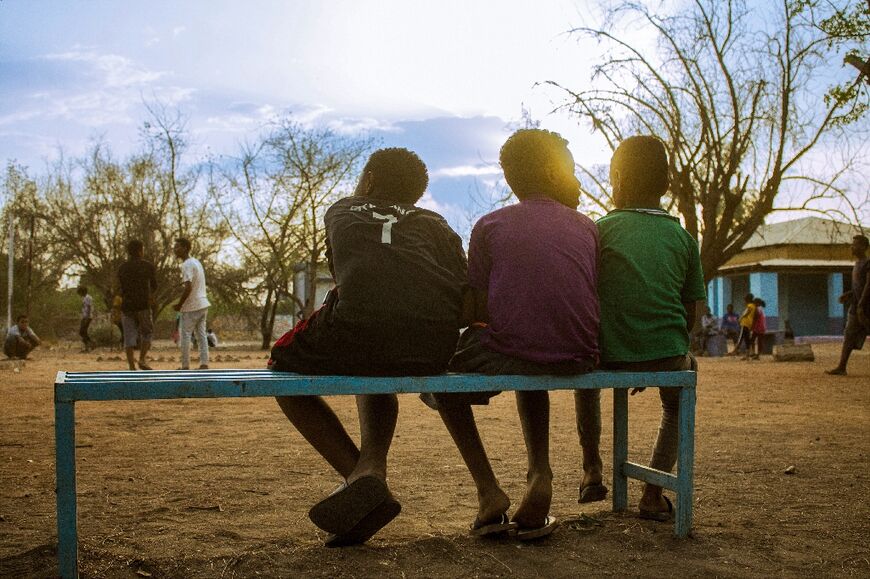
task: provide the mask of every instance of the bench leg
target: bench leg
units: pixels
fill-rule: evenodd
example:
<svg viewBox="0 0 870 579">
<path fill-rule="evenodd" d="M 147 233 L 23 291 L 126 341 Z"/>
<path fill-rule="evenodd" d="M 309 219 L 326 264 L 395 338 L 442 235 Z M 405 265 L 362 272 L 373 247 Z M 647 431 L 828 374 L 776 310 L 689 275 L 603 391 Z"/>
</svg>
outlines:
<svg viewBox="0 0 870 579">
<path fill-rule="evenodd" d="M 693 495 L 694 428 L 696 393 L 695 388 L 682 388 L 680 394 L 679 417 L 679 439 L 677 473 L 677 483 L 675 523 L 675 535 L 680 538 L 686 538 L 691 531 L 692 523 Z"/>
<path fill-rule="evenodd" d="M 74 579 L 78 577 L 77 560 L 77 524 L 75 454 L 75 402 L 55 402 L 56 467 L 56 482 L 58 553 L 59 575 L 65 579 Z"/>
<path fill-rule="evenodd" d="M 613 390 L 614 403 L 613 410 L 613 498 L 613 511 L 623 511 L 627 509 L 628 495 L 628 479 L 623 470 L 623 466 L 628 460 L 628 389 L 618 388 Z"/>
</svg>

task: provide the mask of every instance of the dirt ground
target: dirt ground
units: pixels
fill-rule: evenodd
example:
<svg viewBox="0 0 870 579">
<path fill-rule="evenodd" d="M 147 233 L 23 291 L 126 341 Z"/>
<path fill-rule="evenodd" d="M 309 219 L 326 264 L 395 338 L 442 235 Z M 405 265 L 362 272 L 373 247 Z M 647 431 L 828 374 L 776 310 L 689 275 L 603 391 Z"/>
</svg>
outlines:
<svg viewBox="0 0 870 579">
<path fill-rule="evenodd" d="M 400 397 L 400 417 L 390 463 L 390 485 L 404 506 L 400 516 L 366 545 L 338 550 L 321 547 L 324 536 L 307 518 L 307 508 L 333 489 L 339 479 L 290 426 L 272 399 L 97 402 L 77 404 L 80 562 L 83 577 L 450 577 L 703 576 L 744 577 L 795 576 L 870 576 L 870 351 L 855 352 L 848 377 L 829 377 L 822 372 L 835 364 L 840 344 L 815 344 L 815 363 L 746 362 L 735 359 L 701 359 L 696 436 L 696 506 L 693 538 L 681 541 L 672 537 L 672 524 L 638 520 L 634 511 L 612 514 L 608 503 L 577 504 L 580 459 L 570 392 L 553 393 L 551 432 L 555 493 L 552 514 L 564 523 L 553 536 L 537 544 L 520 544 L 512 540 L 476 540 L 466 535 L 477 505 L 473 485 L 437 414 L 413 396 Z M 57 573 L 52 392 L 55 372 L 124 368 L 116 352 L 81 354 L 72 345 L 39 351 L 22 366 L 6 361 L 0 369 L 0 577 L 51 577 Z M 516 503 L 522 496 L 526 458 L 512 394 L 504 394 L 476 413 L 498 477 Z M 631 460 L 646 462 L 660 417 L 657 393 L 651 389 L 631 399 Z M 263 367 L 263 353 L 254 350 L 221 350 L 213 368 Z M 349 396 L 330 399 L 356 438 L 355 404 Z M 610 459 L 611 393 L 603 393 L 605 463 Z M 155 368 L 176 368 L 178 353 L 168 347 L 155 351 Z M 631 482 L 630 505 L 636 505 L 641 485 Z"/>
</svg>

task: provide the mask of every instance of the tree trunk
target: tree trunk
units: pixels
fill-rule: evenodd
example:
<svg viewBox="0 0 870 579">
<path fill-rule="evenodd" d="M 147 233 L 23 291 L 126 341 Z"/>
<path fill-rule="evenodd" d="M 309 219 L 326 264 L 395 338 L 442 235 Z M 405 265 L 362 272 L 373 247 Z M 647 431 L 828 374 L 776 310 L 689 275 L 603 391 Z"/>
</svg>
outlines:
<svg viewBox="0 0 870 579">
<path fill-rule="evenodd" d="M 269 311 L 270 313 L 273 292 L 272 288 L 268 288 L 267 294 L 265 302 L 261 311 L 260 328 L 262 338 L 261 349 L 266 351 L 270 347 L 274 321 L 272 318 L 272 324 L 269 324 Z"/>
<path fill-rule="evenodd" d="M 268 322 L 268 338 L 263 349 L 269 349 L 271 346 L 271 338 L 274 330 L 274 326 L 278 304 L 281 296 L 281 291 L 276 289 L 274 301 L 273 300 Z"/>
</svg>

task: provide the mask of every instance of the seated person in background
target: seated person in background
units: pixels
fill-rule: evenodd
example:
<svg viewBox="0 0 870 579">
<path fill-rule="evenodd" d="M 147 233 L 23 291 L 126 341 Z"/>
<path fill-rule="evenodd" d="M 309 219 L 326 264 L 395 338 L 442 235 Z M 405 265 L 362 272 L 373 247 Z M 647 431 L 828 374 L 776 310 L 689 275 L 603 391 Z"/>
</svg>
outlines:
<svg viewBox="0 0 870 579">
<path fill-rule="evenodd" d="M 450 366 L 450 371 L 511 375 L 569 375 L 590 372 L 597 362 L 598 305 L 595 291 L 597 279 L 597 233 L 593 221 L 578 212 L 579 185 L 574 173 L 574 162 L 566 141 L 554 132 L 526 128 L 513 134 L 501 148 L 500 160 L 507 183 L 520 202 L 484 215 L 473 228 L 469 248 L 469 281 L 473 324 L 464 332 Z M 511 500 L 498 484 L 476 426 L 471 404 L 485 404 L 498 392 L 471 395 L 447 393 L 421 397 L 429 405 L 438 409 L 472 476 L 477 489 L 479 507 L 471 532 L 475 536 L 495 535 L 516 527 L 518 540 L 536 539 L 550 534 L 558 524 L 549 514 L 552 495 L 552 472 L 549 460 L 549 396 L 547 391 L 517 391 L 516 398 L 527 451 L 528 468 L 526 494 L 511 519 L 507 514 Z"/>
<path fill-rule="evenodd" d="M 736 348 L 737 341 L 739 334 L 739 319 L 734 310 L 733 304 L 728 304 L 727 307 L 726 312 L 723 316 L 720 328 L 725 334 L 726 338 L 733 341 Z"/>
<path fill-rule="evenodd" d="M 597 221 L 600 246 L 598 294 L 601 308 L 600 341 L 602 367 L 606 369 L 647 372 L 697 369 L 695 361 L 689 352 L 690 336 L 698 301 L 705 299 L 705 285 L 697 243 L 673 216 L 660 209 L 660 200 L 669 187 L 667 152 L 663 143 L 653 136 L 636 136 L 623 141 L 614 152 L 610 168 L 610 175 L 615 209 Z M 679 388 L 659 388 L 663 415 L 649 466 L 668 473 L 677 461 L 678 439 Z M 597 390 L 576 392 L 580 438 L 585 457 L 592 448 L 596 454 L 600 429 L 600 405 Z M 659 486 L 645 484 L 639 507 L 640 517 L 663 521 L 672 517 L 672 505 Z"/>
<path fill-rule="evenodd" d="M 416 154 L 406 149 L 390 148 L 373 152 L 363 170 L 353 196 L 338 200 L 325 212 L 326 257 L 336 285 L 322 307 L 274 343 L 269 364 L 273 370 L 307 374 L 385 376 L 431 375 L 444 372 L 456 346 L 462 315 L 462 299 L 467 265 L 460 238 L 438 213 L 415 206 L 429 182 L 426 167 Z M 398 515 L 401 507 L 387 488 L 387 457 L 397 420 L 398 402 L 396 394 L 357 395 L 361 443 L 359 448 L 329 405 L 319 395 L 278 397 L 280 408 L 308 442 L 346 481 L 337 491 L 310 509 L 309 516 L 316 525 L 331 534 L 326 545 L 339 546 L 363 543 Z"/>
<path fill-rule="evenodd" d="M 29 320 L 27 315 L 19 315 L 17 318 L 17 323 L 8 329 L 6 339 L 4 345 L 4 352 L 7 357 L 14 358 L 26 359 L 31 351 L 35 348 L 40 345 L 41 341 L 29 325 Z"/>
<path fill-rule="evenodd" d="M 719 319 L 714 315 L 709 307 L 706 307 L 705 312 L 702 316 L 701 321 L 701 326 L 698 333 L 699 335 L 699 344 L 701 356 L 705 354 L 707 350 L 707 345 L 709 337 L 717 335 L 719 332 Z"/>
</svg>

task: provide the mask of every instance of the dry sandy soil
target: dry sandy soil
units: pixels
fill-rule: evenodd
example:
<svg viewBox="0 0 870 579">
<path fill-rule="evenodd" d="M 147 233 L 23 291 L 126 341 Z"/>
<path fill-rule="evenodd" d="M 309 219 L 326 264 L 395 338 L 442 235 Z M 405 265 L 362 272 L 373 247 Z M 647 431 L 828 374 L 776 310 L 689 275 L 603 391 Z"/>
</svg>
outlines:
<svg viewBox="0 0 870 579">
<path fill-rule="evenodd" d="M 674 540 L 671 524 L 641 521 L 634 512 L 611 514 L 608 502 L 578 505 L 579 454 L 570 393 L 558 392 L 552 396 L 552 459 L 555 476 L 553 514 L 564 523 L 553 536 L 537 544 L 474 540 L 465 534 L 477 505 L 473 486 L 437 415 L 412 396 L 401 396 L 399 427 L 391 454 L 391 486 L 403 505 L 402 515 L 363 547 L 323 549 L 323 534 L 306 518 L 307 509 L 337 485 L 337 477 L 291 428 L 272 399 L 201 400 L 81 403 L 77 406 L 80 558 L 83 577 L 475 577 L 573 577 L 582 575 L 767 577 L 772 576 L 870 576 L 870 359 L 869 348 L 854 354 L 848 377 L 825 376 L 822 370 L 835 365 L 839 344 L 815 345 L 816 363 L 745 362 L 735 359 L 702 359 L 697 409 L 695 530 L 690 540 Z M 72 347 L 38 351 L 23 367 L 7 362 L 0 370 L 0 577 L 50 577 L 56 573 L 52 386 L 55 372 L 124 368 L 114 353 L 79 354 Z M 525 455 L 512 394 L 503 394 L 476 414 L 498 476 L 516 502 L 522 497 Z M 649 454 L 660 414 L 656 393 L 652 389 L 631 399 L 631 458 L 643 463 Z M 212 367 L 263 367 L 261 351 L 217 351 L 223 358 Z M 331 400 L 356 437 L 355 408 L 349 396 Z M 605 461 L 609 460 L 611 394 L 604 393 Z M 177 367 L 176 351 L 155 351 L 156 368 Z M 636 503 L 641 486 L 630 483 L 631 505 Z"/>
</svg>

